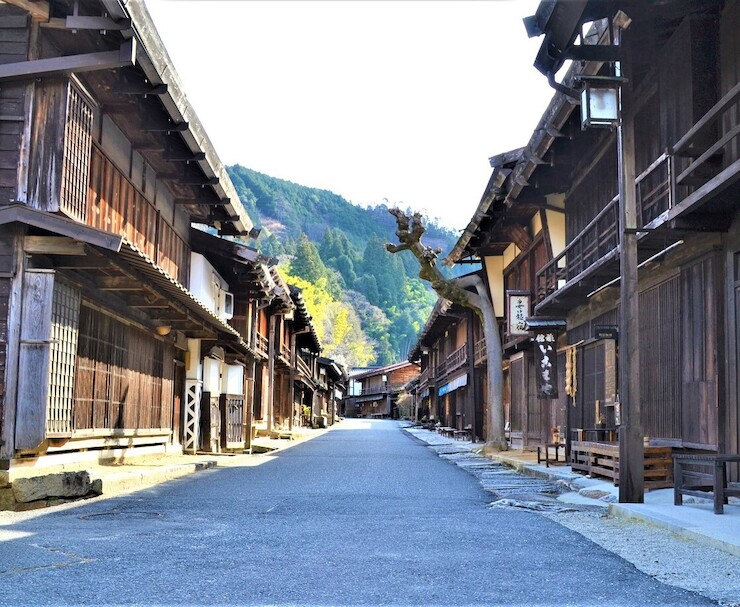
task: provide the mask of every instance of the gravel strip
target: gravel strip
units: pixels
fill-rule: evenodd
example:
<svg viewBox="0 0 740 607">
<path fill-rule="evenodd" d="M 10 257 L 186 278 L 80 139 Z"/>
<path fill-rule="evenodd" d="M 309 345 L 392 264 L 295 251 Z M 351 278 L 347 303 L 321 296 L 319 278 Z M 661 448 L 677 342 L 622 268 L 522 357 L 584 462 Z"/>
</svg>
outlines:
<svg viewBox="0 0 740 607">
<path fill-rule="evenodd" d="M 732 554 L 709 547 L 672 533 L 668 530 L 639 521 L 612 517 L 605 513 L 589 509 L 581 511 L 557 512 L 542 512 L 543 515 L 577 532 L 635 565 L 638 569 L 664 583 L 696 592 L 714 600 L 727 607 L 740 607 L 740 559 Z"/>
</svg>

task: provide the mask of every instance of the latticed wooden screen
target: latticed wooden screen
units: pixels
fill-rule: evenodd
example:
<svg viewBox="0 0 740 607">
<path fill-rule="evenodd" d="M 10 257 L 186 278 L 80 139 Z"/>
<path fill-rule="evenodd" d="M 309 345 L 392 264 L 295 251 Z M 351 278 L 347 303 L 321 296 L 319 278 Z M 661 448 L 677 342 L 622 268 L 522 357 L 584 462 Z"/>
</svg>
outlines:
<svg viewBox="0 0 740 607">
<path fill-rule="evenodd" d="M 188 284 L 190 249 L 185 241 L 179 237 L 172 226 L 159 214 L 157 210 L 133 184 L 114 165 L 96 145 L 92 147 L 89 186 L 87 192 L 90 202 L 91 210 L 86 221 L 87 225 L 125 236 L 131 242 L 153 261 L 166 271 L 168 275 L 183 284 Z"/>
<path fill-rule="evenodd" d="M 65 126 L 64 151 L 62 162 L 62 167 L 60 201 L 60 210 L 67 215 L 82 222 L 86 222 L 87 212 L 88 178 L 90 169 L 91 135 L 93 120 L 93 109 L 91 104 L 71 80 L 68 86 L 67 105 L 67 118 Z"/>
<path fill-rule="evenodd" d="M 75 405 L 75 430 L 96 429 L 124 430 L 170 428 L 172 423 L 173 371 L 173 349 L 139 329 L 132 327 L 89 307 L 82 305 L 80 313 L 80 329 L 74 397 Z"/>
<path fill-rule="evenodd" d="M 47 435 L 52 436 L 70 436 L 73 429 L 73 393 L 78 335 L 78 324 L 80 304 L 80 290 L 56 279 L 53 292 L 51 334 L 49 386 L 49 398 L 47 412 Z"/>
</svg>

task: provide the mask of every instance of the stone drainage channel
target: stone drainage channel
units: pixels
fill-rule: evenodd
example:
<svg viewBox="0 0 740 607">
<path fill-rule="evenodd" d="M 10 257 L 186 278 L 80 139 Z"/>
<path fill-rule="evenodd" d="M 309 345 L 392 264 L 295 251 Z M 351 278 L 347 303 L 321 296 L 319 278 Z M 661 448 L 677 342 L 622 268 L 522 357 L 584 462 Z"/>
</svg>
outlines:
<svg viewBox="0 0 740 607">
<path fill-rule="evenodd" d="M 527 476 L 502 463 L 491 460 L 460 445 L 448 443 L 427 446 L 437 453 L 440 457 L 457 466 L 476 477 L 484 490 L 491 494 L 493 499 L 489 507 L 524 509 L 545 512 L 560 512 L 591 509 L 595 506 L 585 506 L 561 503 L 556 499 L 559 495 L 573 490 L 563 481 L 555 481 Z"/>
</svg>

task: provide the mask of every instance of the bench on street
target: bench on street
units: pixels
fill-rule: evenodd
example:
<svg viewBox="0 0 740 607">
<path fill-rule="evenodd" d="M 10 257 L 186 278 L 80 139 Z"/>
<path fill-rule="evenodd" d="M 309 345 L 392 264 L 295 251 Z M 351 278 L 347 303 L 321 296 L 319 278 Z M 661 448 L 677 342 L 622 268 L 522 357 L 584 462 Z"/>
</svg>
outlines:
<svg viewBox="0 0 740 607">
<path fill-rule="evenodd" d="M 547 443 L 546 445 L 537 445 L 537 460 L 538 464 L 544 460 L 547 468 L 551 463 L 554 465 L 566 463 L 565 446 L 564 444 L 556 443 Z M 563 459 L 559 461 L 559 451 L 562 447 L 563 451 Z M 554 449 L 554 459 L 550 460 L 550 449 Z M 542 455 L 542 450 L 544 450 L 544 455 Z"/>
<path fill-rule="evenodd" d="M 673 454 L 674 466 L 674 505 L 682 505 L 684 495 L 709 499 L 713 499 L 715 514 L 723 514 L 724 504 L 728 503 L 728 496 L 740 497 L 740 487 L 734 486 L 728 488 L 727 477 L 727 464 L 740 462 L 740 455 L 720 454 L 681 454 Z"/>
</svg>

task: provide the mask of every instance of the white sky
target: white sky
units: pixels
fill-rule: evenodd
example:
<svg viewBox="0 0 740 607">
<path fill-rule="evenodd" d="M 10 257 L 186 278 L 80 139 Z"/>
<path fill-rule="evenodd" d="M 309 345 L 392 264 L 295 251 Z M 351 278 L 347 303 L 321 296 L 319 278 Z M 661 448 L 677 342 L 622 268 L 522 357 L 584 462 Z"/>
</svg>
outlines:
<svg viewBox="0 0 740 607">
<path fill-rule="evenodd" d="M 488 157 L 525 145 L 554 92 L 532 64 L 542 39 L 528 39 L 521 18 L 535 13 L 537 0 L 331 0 L 325 1 L 303 0 L 147 0 L 147 5 L 192 104 L 224 164 L 241 165 L 307 186 L 330 190 L 360 205 L 387 203 L 422 211 L 454 229 L 462 229 L 472 216 L 491 174 Z"/>
</svg>

